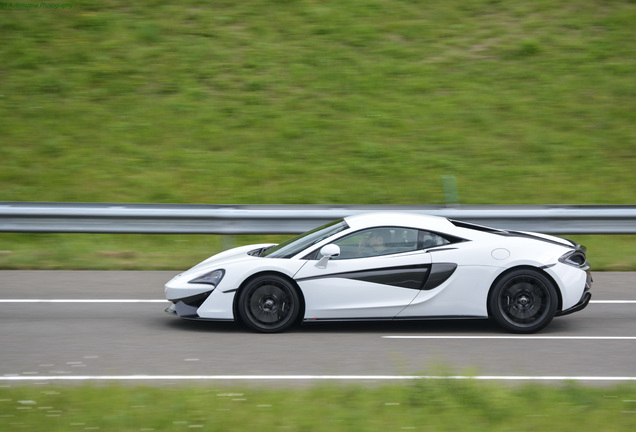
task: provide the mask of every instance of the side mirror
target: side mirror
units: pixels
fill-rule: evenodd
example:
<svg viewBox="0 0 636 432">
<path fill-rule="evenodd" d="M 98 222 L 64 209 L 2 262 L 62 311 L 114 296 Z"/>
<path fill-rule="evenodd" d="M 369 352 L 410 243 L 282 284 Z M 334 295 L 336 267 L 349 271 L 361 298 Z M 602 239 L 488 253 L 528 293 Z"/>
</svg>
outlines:
<svg viewBox="0 0 636 432">
<path fill-rule="evenodd" d="M 319 268 L 327 268 L 327 263 L 332 257 L 336 257 L 340 255 L 340 249 L 338 245 L 333 244 L 329 244 L 321 247 L 320 253 L 322 257 L 315 266 Z"/>
</svg>

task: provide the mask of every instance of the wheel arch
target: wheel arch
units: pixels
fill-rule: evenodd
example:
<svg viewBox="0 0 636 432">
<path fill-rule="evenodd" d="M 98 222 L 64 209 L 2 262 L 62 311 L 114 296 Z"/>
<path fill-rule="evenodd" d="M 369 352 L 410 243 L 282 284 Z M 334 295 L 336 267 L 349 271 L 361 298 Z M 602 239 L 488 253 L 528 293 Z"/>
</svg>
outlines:
<svg viewBox="0 0 636 432">
<path fill-rule="evenodd" d="M 301 289 L 295 280 L 284 273 L 272 270 L 268 270 L 255 273 L 247 278 L 242 282 L 237 290 L 233 300 L 232 311 L 235 322 L 242 323 L 242 319 L 238 310 L 238 305 L 241 291 L 253 280 L 259 277 L 270 275 L 280 277 L 289 282 L 296 290 L 300 300 L 300 309 L 297 323 L 302 322 L 305 312 L 305 300 Z"/>
<path fill-rule="evenodd" d="M 493 290 L 500 280 L 504 278 L 507 275 L 515 271 L 524 269 L 536 271 L 540 273 L 548 279 L 552 283 L 555 288 L 558 300 L 557 305 L 557 311 L 561 311 L 563 302 L 562 297 L 561 289 L 552 276 L 543 270 L 542 268 L 530 265 L 520 265 L 507 269 L 495 278 L 489 288 L 487 298 L 486 300 L 488 317 L 492 317 L 490 302 L 490 298 Z"/>
</svg>

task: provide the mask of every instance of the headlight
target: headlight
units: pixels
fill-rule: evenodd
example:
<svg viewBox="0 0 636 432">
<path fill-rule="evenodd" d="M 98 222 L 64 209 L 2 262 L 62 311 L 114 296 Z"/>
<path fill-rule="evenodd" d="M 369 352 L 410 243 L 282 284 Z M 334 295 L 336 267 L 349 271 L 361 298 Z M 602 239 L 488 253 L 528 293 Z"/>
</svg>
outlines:
<svg viewBox="0 0 636 432">
<path fill-rule="evenodd" d="M 189 281 L 188 283 L 192 283 L 207 284 L 215 286 L 220 282 L 224 275 L 225 271 L 221 269 L 219 269 L 202 275 L 196 278 Z"/>
</svg>

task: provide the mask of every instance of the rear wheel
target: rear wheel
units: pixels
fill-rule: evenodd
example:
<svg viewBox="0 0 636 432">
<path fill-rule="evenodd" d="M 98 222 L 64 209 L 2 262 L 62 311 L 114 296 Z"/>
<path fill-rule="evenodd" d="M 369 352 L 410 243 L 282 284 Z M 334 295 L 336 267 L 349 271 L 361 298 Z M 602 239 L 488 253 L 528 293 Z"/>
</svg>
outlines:
<svg viewBox="0 0 636 432">
<path fill-rule="evenodd" d="M 514 333 L 534 333 L 546 327 L 555 316 L 558 300 L 556 289 L 552 281 L 540 272 L 532 269 L 520 269 L 508 273 L 494 285 L 489 297 L 489 305 L 491 316 L 499 325 Z"/>
<path fill-rule="evenodd" d="M 240 293 L 238 304 L 238 310 L 242 320 L 248 327 L 259 332 L 271 333 L 284 331 L 294 324 L 298 317 L 300 309 L 300 299 L 295 287 L 287 279 L 274 275 L 264 275 L 251 280 Z"/>
</svg>

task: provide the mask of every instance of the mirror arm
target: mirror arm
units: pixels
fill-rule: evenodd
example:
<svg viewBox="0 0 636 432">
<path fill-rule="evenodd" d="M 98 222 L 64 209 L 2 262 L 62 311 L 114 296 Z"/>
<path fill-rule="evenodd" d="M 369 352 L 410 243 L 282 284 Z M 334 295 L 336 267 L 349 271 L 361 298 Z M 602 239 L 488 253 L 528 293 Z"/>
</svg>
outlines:
<svg viewBox="0 0 636 432">
<path fill-rule="evenodd" d="M 328 260 L 332 257 L 328 256 L 323 256 L 315 265 L 315 267 L 319 268 L 323 268 L 323 269 L 327 267 Z"/>
</svg>

